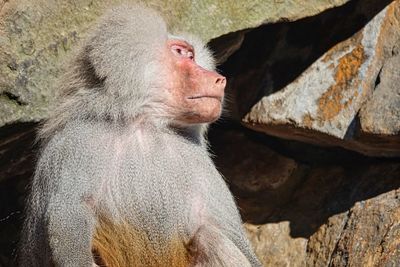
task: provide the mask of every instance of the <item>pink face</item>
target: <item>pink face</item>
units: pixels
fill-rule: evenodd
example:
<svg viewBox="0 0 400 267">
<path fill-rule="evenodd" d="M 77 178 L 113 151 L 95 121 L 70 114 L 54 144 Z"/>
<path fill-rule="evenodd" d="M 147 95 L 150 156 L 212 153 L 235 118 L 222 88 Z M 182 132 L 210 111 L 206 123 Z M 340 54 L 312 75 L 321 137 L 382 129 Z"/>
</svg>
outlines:
<svg viewBox="0 0 400 267">
<path fill-rule="evenodd" d="M 170 89 L 171 98 L 168 103 L 174 110 L 178 112 L 178 121 L 191 124 L 196 123 L 203 123 L 212 122 L 218 119 L 221 113 L 224 94 L 224 90 L 226 83 L 225 77 L 213 71 L 206 70 L 197 64 L 195 52 L 192 46 L 186 42 L 181 40 L 169 40 L 167 43 L 167 59 L 170 76 Z"/>
</svg>

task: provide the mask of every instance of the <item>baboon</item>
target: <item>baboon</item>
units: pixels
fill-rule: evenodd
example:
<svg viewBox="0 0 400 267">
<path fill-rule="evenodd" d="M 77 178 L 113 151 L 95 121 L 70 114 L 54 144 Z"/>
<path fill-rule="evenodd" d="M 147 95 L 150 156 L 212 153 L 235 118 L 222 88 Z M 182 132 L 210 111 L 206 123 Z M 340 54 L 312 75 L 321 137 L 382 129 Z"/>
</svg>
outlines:
<svg viewBox="0 0 400 267">
<path fill-rule="evenodd" d="M 157 12 L 142 6 L 123 5 L 109 10 L 99 21 L 72 58 L 62 81 L 57 107 L 43 125 L 39 134 L 43 144 L 33 180 L 21 242 L 19 262 L 21 266 L 122 266 L 225 266 L 230 267 L 261 266 L 253 252 L 243 230 L 239 213 L 228 187 L 210 159 L 205 135 L 209 123 L 218 119 L 221 113 L 226 79 L 216 72 L 212 55 L 203 43 L 193 36 L 168 34 L 166 23 Z"/>
</svg>

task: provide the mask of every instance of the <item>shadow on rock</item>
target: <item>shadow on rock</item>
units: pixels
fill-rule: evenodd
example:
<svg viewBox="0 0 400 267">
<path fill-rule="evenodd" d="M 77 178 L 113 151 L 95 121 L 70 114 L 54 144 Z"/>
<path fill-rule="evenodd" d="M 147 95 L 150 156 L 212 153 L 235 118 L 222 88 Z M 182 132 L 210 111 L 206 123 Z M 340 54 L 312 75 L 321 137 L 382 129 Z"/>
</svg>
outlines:
<svg viewBox="0 0 400 267">
<path fill-rule="evenodd" d="M 211 128 L 210 137 L 213 151 L 216 155 L 214 159 L 218 168 L 225 177 L 237 199 L 243 217 L 245 221 L 255 224 L 275 223 L 285 221 L 290 221 L 291 236 L 308 238 L 318 230 L 321 225 L 326 224 L 329 218 L 337 214 L 348 212 L 356 203 L 365 201 L 394 190 L 400 187 L 400 159 L 388 159 L 372 158 L 340 148 L 322 148 L 294 141 L 283 140 L 250 131 L 239 125 L 225 123 Z"/>
</svg>

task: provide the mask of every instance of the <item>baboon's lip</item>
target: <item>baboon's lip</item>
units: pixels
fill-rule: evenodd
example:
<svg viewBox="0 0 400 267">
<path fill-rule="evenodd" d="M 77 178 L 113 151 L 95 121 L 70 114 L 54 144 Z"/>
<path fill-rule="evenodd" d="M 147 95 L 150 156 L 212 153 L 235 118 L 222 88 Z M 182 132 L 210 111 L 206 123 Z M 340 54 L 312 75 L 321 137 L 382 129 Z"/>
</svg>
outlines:
<svg viewBox="0 0 400 267">
<path fill-rule="evenodd" d="M 222 97 L 217 95 L 200 95 L 196 96 L 191 96 L 187 98 L 192 100 L 195 99 L 197 99 L 210 98 L 215 99 L 221 102 L 222 101 Z"/>
</svg>

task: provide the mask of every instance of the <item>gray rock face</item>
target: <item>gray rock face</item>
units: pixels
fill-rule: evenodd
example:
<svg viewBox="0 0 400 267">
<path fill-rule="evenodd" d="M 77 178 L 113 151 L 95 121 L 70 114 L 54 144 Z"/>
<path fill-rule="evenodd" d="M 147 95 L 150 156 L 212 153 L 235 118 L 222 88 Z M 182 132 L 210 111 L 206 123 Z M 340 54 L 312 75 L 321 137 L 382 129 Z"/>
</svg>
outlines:
<svg viewBox="0 0 400 267">
<path fill-rule="evenodd" d="M 360 122 L 362 129 L 362 131 L 366 133 L 386 135 L 398 135 L 400 130 L 400 55 L 398 51 L 393 51 L 393 57 L 389 58 L 383 65 L 380 77 L 380 82 L 377 86 L 371 98 L 365 103 L 363 108 L 360 112 Z M 400 38 L 397 42 L 400 43 Z"/>
<path fill-rule="evenodd" d="M 364 105 L 360 112 L 360 128 L 358 133 L 359 145 L 363 145 L 366 150 L 365 146 L 374 147 L 377 154 L 386 154 L 399 155 L 400 147 L 400 66 L 400 57 L 398 53 L 398 45 L 393 51 L 393 57 L 388 58 L 383 65 L 380 75 L 380 82 L 377 86 L 370 99 Z M 400 39 L 398 39 L 396 44 L 400 44 Z M 400 24 L 397 25 L 400 29 Z"/>
<path fill-rule="evenodd" d="M 363 30 L 351 38 L 336 45 L 315 62 L 294 81 L 278 92 L 264 97 L 258 102 L 244 118 L 244 122 L 251 127 L 258 127 L 255 125 L 292 125 L 296 127 L 309 129 L 343 139 L 351 122 L 360 108 L 362 103 L 372 86 L 379 71 L 382 59 L 376 49 L 378 40 L 382 39 L 381 30 L 387 12 L 386 8 L 366 25 Z"/>
<path fill-rule="evenodd" d="M 395 2 L 374 16 L 364 27 L 349 38 L 336 44 L 314 62 L 293 81 L 278 91 L 271 93 L 269 81 L 275 82 L 269 78 L 258 90 L 263 96 L 250 110 L 243 118 L 245 125 L 251 128 L 281 137 L 322 145 L 338 145 L 372 156 L 400 156 L 399 138 L 398 87 L 394 86 L 398 78 L 398 72 L 391 70 L 397 59 L 390 51 L 395 51 L 397 42 L 400 38 L 399 25 L 399 2 Z M 359 5 L 351 15 L 357 17 L 365 12 L 364 6 Z M 385 61 L 382 73 L 379 77 L 381 84 L 376 88 L 377 77 Z M 373 99 L 367 101 L 373 93 Z M 374 140 L 371 136 L 366 135 L 376 135 Z M 385 96 L 392 100 L 384 100 Z"/>
</svg>

